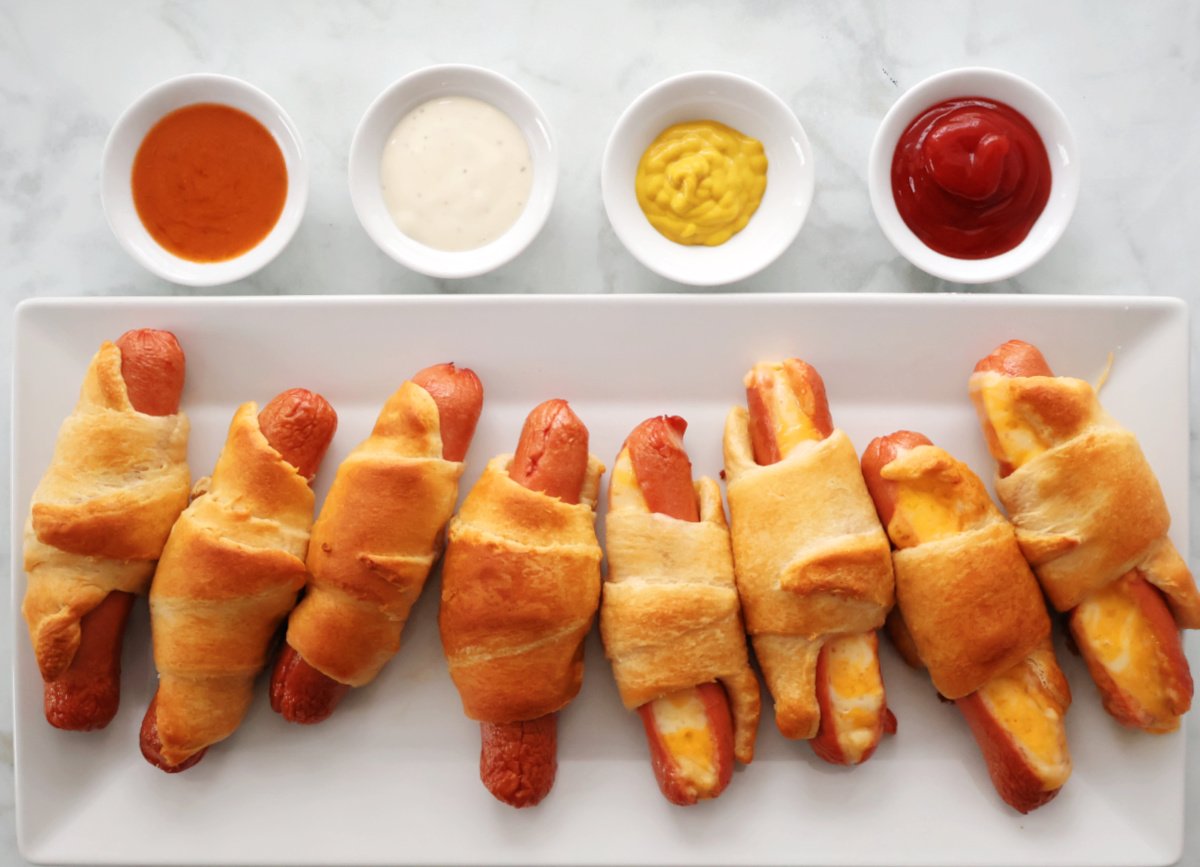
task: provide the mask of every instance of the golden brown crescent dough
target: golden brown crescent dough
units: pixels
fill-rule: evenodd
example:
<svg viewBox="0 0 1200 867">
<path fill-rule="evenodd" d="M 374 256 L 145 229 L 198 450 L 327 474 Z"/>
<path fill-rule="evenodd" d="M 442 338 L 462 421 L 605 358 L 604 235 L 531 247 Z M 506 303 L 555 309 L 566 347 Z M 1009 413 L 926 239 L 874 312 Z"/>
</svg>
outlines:
<svg viewBox="0 0 1200 867">
<path fill-rule="evenodd" d="M 945 490 L 955 491 L 954 509 L 971 529 L 894 551 L 897 605 L 920 658 L 941 695 L 953 700 L 973 692 L 1026 658 L 1049 638 L 1050 623 L 1038 584 L 1023 557 L 1012 528 L 991 501 L 981 481 L 970 469 L 937 446 L 923 445 L 907 450 L 882 468 L 882 478 L 902 484 L 901 492 L 929 492 L 932 497 Z"/>
<path fill-rule="evenodd" d="M 714 480 L 702 477 L 695 483 L 701 521 L 684 521 L 654 512 L 610 509 L 606 518 L 606 545 L 609 567 L 600 614 L 601 635 L 625 706 L 631 710 L 670 692 L 720 680 L 730 700 L 734 719 L 736 759 L 745 764 L 752 760 L 761 705 L 758 681 L 750 667 L 734 577 L 731 545 L 719 488 Z"/>
<path fill-rule="evenodd" d="M 884 628 L 893 645 L 906 664 L 915 669 L 922 670 L 926 667 L 921 660 L 910 632 L 897 604 L 888 614 Z"/>
<path fill-rule="evenodd" d="M 184 413 L 153 417 L 133 410 L 121 372 L 121 351 L 114 343 L 105 342 L 90 362 L 76 407 L 60 428 L 52 462 L 35 491 L 24 535 L 24 567 L 29 579 L 22 610 L 30 630 L 35 654 L 44 679 L 54 679 L 69 666 L 80 643 L 80 621 L 112 591 L 145 592 L 172 525 L 187 504 L 190 481 L 186 458 L 189 423 Z"/>
<path fill-rule="evenodd" d="M 371 682 L 399 648 L 402 630 L 441 548 L 443 530 L 453 511 L 464 463 L 443 460 L 438 407 L 426 389 L 407 381 L 386 401 L 370 437 L 355 448 L 341 464 L 313 530 L 307 563 L 310 574 L 305 595 L 289 618 L 287 641 L 310 665 L 336 681 L 358 687 Z"/>
<path fill-rule="evenodd" d="M 801 444 L 778 463 L 760 466 L 754 461 L 747 410 L 736 406 L 728 417 L 723 438 L 737 586 L 755 651 L 776 705 L 776 722 L 785 737 L 806 739 L 815 736 L 820 719 L 815 690 L 815 669 L 821 645 L 832 634 L 870 632 L 882 625 L 895 597 L 890 548 L 865 485 L 855 451 L 847 435 L 839 429 L 824 439 Z"/>
<path fill-rule="evenodd" d="M 589 630 L 599 602 L 601 550 L 594 531 L 595 507 L 604 466 L 591 455 L 580 504 L 573 505 L 522 486 L 507 475 L 512 454 L 493 458 L 451 522 L 444 565 L 439 622 L 443 647 L 467 717 L 483 722 L 504 723 L 533 719 L 563 708 L 578 693 L 582 678 L 583 640 Z"/>
<path fill-rule="evenodd" d="M 1052 603 L 1060 611 L 1068 611 L 1089 595 L 1136 567 L 1164 593 L 1179 625 L 1188 628 L 1200 628 L 1200 593 L 1186 565 L 1166 535 L 1171 521 L 1158 483 L 1133 434 L 1123 428 L 1103 410 L 1090 383 L 1067 377 L 1008 377 L 993 371 L 973 373 L 968 388 L 982 419 L 990 420 L 996 429 L 1027 430 L 1047 447 L 1004 478 L 996 478 L 996 492 L 1017 530 L 1018 541 Z"/>
<path fill-rule="evenodd" d="M 157 723 L 164 761 L 174 766 L 233 733 L 251 703 L 254 677 L 264 666 L 273 635 L 294 604 L 305 579 L 304 559 L 309 539 L 315 497 L 306 480 L 271 447 L 258 426 L 256 403 L 245 403 L 237 410 L 211 480 L 201 480 L 196 488 L 203 491 L 179 518 L 167 542 L 149 595 L 155 662 L 158 670 Z"/>
</svg>

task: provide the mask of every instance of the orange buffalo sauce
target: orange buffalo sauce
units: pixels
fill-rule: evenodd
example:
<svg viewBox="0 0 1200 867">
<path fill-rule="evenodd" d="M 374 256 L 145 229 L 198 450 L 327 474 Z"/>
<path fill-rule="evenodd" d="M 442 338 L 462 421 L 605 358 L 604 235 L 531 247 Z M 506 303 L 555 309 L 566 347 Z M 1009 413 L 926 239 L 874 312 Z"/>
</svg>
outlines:
<svg viewBox="0 0 1200 867">
<path fill-rule="evenodd" d="M 202 102 L 175 110 L 158 121 L 145 136 L 134 159 L 131 182 L 134 203 L 141 221 L 156 242 L 171 253 L 191 261 L 208 262 L 232 259 L 254 247 L 270 232 L 282 212 L 289 182 L 282 152 L 269 131 L 248 113 L 223 105 Z"/>
</svg>

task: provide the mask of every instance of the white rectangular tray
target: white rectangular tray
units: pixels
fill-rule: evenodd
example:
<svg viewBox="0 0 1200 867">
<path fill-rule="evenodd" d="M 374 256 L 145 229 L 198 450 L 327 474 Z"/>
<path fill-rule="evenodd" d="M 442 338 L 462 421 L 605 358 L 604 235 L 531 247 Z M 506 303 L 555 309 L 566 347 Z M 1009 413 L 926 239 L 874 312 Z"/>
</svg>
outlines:
<svg viewBox="0 0 1200 867">
<path fill-rule="evenodd" d="M 298 385 L 322 392 L 340 413 L 340 429 L 317 485 L 320 499 L 343 455 L 366 435 L 385 396 L 422 366 L 448 359 L 473 367 L 485 382 L 486 402 L 462 491 L 493 453 L 512 450 L 525 412 L 546 397 L 567 397 L 591 429 L 593 450 L 609 465 L 628 430 L 650 414 L 679 413 L 691 423 L 686 441 L 698 472 L 713 475 L 721 469 L 720 432 L 728 408 L 743 399 L 742 374 L 757 359 L 799 355 L 824 375 L 835 420 L 862 450 L 871 437 L 901 428 L 921 430 L 990 479 L 993 470 L 965 390 L 972 364 L 1003 340 L 1017 336 L 1040 345 L 1055 371 L 1096 380 L 1112 351 L 1116 360 L 1102 396 L 1108 409 L 1138 434 L 1174 514 L 1173 538 L 1182 551 L 1187 543 L 1188 337 L 1186 306 L 1174 300 L 989 296 L 687 296 L 70 299 L 27 302 L 17 312 L 14 385 L 12 514 L 17 826 L 21 850 L 30 860 L 55 863 L 262 864 L 501 863 L 1151 865 L 1175 862 L 1183 847 L 1184 733 L 1155 737 L 1121 730 L 1103 713 L 1083 666 L 1058 645 L 1076 697 L 1067 722 L 1076 772 L 1056 801 L 1024 818 L 999 801 L 965 725 L 951 706 L 938 702 L 925 674 L 906 669 L 889 645 L 884 650 L 885 679 L 900 729 L 864 767 L 833 768 L 778 734 L 767 702 L 756 757 L 717 801 L 682 810 L 666 803 L 654 783 L 638 718 L 622 709 L 596 634 L 589 639 L 583 692 L 560 717 L 558 783 L 540 807 L 517 812 L 493 800 L 478 781 L 479 727 L 463 717 L 440 650 L 435 621 L 440 582 L 432 578 L 409 623 L 401 652 L 372 686 L 355 691 L 328 722 L 311 728 L 286 724 L 268 708 L 265 685 L 242 728 L 186 774 L 166 776 L 141 759 L 137 728 L 155 683 L 145 606 L 138 603 L 126 645 L 121 712 L 103 733 L 75 734 L 52 730 L 41 717 L 41 685 L 18 610 L 24 589 L 19 543 L 31 493 L 50 458 L 56 429 L 73 405 L 84 369 L 99 343 L 137 326 L 172 329 L 189 356 L 184 405 L 194 424 L 189 454 L 194 477 L 210 472 L 234 406 Z"/>
</svg>

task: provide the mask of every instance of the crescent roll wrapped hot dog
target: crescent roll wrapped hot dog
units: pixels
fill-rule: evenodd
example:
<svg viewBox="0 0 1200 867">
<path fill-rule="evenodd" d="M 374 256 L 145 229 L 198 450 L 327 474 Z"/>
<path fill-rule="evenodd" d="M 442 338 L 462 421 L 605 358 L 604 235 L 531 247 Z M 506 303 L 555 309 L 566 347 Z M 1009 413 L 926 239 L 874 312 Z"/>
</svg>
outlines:
<svg viewBox="0 0 1200 867">
<path fill-rule="evenodd" d="M 304 389 L 294 389 L 277 396 L 259 413 L 254 403 L 243 404 L 235 414 L 212 477 L 197 484 L 197 495 L 172 530 L 150 592 L 151 622 L 159 686 L 142 723 L 141 748 L 147 760 L 168 773 L 194 766 L 209 746 L 233 734 L 250 706 L 254 679 L 264 666 L 275 631 L 290 611 L 305 580 L 305 560 L 315 500 L 310 484 L 336 429 L 336 413 L 322 397 Z"/>
<path fill-rule="evenodd" d="M 170 332 L 144 329 L 125 333 L 114 343 L 105 342 L 90 363 L 77 405 L 61 427 L 52 462 L 35 492 L 24 536 L 24 566 L 29 580 L 22 607 L 45 686 L 45 715 L 52 726 L 72 730 L 91 730 L 107 726 L 119 707 L 121 650 L 126 622 L 135 595 L 146 590 L 171 527 L 186 505 L 190 483 L 186 457 L 189 421 L 178 409 L 186 363 L 176 338 Z"/>
<path fill-rule="evenodd" d="M 814 750 L 829 761 L 854 765 L 869 758 L 885 731 L 895 731 L 895 720 L 886 706 L 874 630 L 882 625 L 893 602 L 894 590 L 890 549 L 866 488 L 853 445 L 843 431 L 833 428 L 823 382 L 814 368 L 795 358 L 781 363 L 765 362 L 756 365 L 745 378 L 749 411 L 735 406 L 726 422 L 724 447 L 737 585 L 757 657 L 775 702 L 777 725 L 787 738 L 814 739 Z"/>
<path fill-rule="evenodd" d="M 443 647 L 467 716 L 482 723 L 481 779 L 496 798 L 519 808 L 539 803 L 552 786 L 556 766 L 555 713 L 571 701 L 581 686 L 583 643 L 599 603 L 601 551 L 593 524 L 603 465 L 587 452 L 587 430 L 563 400 L 552 400 L 538 406 L 528 416 L 515 456 L 500 455 L 489 463 L 449 526 L 439 622 Z"/>
<path fill-rule="evenodd" d="M 1200 628 L 1200 590 L 1167 535 L 1170 519 L 1159 485 L 1135 438 L 1103 410 L 1091 385 L 1081 380 L 1055 376 L 1037 348 L 1021 341 L 1010 341 L 979 362 L 968 383 L 990 450 L 1000 465 L 995 489 L 1015 526 L 1021 546 L 1055 609 L 1069 613 L 1070 629 L 1100 691 L 1106 709 L 1122 724 L 1152 732 L 1174 731 L 1191 704 L 1193 686 L 1178 628 Z"/>
<path fill-rule="evenodd" d="M 919 434 L 903 431 L 871 441 L 862 459 L 864 477 L 894 546 L 898 621 L 911 641 L 917 664 L 925 666 L 940 694 L 956 703 L 970 725 L 984 755 L 996 790 L 1006 802 L 1024 814 L 1056 796 L 1072 770 L 1065 735 L 1065 713 L 1070 701 L 1069 687 L 1057 664 L 1050 641 L 1050 623 L 1039 587 L 1022 555 L 1014 531 L 992 503 L 981 481 L 963 464 Z"/>
<path fill-rule="evenodd" d="M 658 417 L 643 422 L 630 434 L 614 465 L 606 524 L 609 573 L 604 585 L 600 621 L 602 635 L 625 707 L 640 710 L 660 787 L 669 801 L 683 806 L 720 795 L 732 776 L 733 757 L 746 764 L 752 760 L 761 703 L 757 679 L 750 667 L 734 578 L 731 546 L 719 488 L 713 479 L 703 478 L 692 484 L 691 466 L 681 440 L 687 423 L 679 417 Z"/>
<path fill-rule="evenodd" d="M 402 385 L 385 404 L 370 437 L 354 449 L 341 464 L 313 529 L 307 564 L 310 575 L 304 596 L 289 618 L 286 642 L 272 677 L 272 707 L 293 722 L 316 723 L 328 717 L 349 688 L 369 684 L 399 648 L 402 630 L 441 549 L 443 530 L 456 504 L 463 461 L 482 408 L 483 388 L 472 370 L 444 364 L 427 368 Z"/>
</svg>

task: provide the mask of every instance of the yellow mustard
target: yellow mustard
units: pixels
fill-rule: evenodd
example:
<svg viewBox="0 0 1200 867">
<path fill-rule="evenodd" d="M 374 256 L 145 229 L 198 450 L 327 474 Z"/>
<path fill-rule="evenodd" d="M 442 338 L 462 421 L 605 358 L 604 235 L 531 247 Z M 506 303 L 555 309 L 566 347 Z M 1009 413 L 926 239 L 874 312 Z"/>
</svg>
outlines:
<svg viewBox="0 0 1200 867">
<path fill-rule="evenodd" d="M 641 157 L 635 180 L 637 199 L 649 222 L 666 238 L 679 244 L 718 246 L 744 228 L 759 206 L 766 187 L 767 161 L 761 142 L 723 124 L 713 121 L 694 121 L 674 125 L 663 131 Z"/>
</svg>

